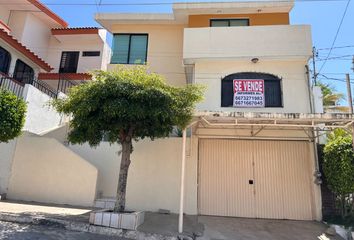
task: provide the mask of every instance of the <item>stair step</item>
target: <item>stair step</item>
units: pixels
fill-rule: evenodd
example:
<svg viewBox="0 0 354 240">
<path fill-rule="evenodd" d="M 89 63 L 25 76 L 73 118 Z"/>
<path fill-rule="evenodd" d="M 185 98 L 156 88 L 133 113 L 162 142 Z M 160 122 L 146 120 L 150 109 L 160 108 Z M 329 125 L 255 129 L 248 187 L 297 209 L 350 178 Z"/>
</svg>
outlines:
<svg viewBox="0 0 354 240">
<path fill-rule="evenodd" d="M 113 209 L 115 205 L 116 199 L 112 198 L 99 198 L 101 199 L 96 199 L 94 205 L 95 208 L 109 209 Z"/>
</svg>

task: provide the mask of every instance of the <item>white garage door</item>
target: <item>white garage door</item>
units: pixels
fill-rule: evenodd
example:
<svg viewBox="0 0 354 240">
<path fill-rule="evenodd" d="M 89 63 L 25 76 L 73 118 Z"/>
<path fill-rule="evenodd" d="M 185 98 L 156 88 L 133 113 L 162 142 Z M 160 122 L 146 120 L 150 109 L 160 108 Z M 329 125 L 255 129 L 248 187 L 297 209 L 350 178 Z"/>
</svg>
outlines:
<svg viewBox="0 0 354 240">
<path fill-rule="evenodd" d="M 242 140 L 202 139 L 199 144 L 199 157 L 198 202 L 199 214 L 206 215 L 263 218 L 313 220 L 311 208 L 311 170 L 308 142 L 294 141 L 276 141 Z"/>
</svg>

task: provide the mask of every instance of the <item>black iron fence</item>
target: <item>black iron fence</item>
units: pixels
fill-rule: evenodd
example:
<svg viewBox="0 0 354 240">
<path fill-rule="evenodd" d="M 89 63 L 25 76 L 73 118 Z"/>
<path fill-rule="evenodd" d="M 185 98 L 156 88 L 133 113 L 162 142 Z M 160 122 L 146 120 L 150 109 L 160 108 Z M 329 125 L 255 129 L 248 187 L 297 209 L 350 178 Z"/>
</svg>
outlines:
<svg viewBox="0 0 354 240">
<path fill-rule="evenodd" d="M 57 98 L 58 94 L 59 93 L 50 86 L 50 85 L 45 82 L 38 79 L 33 79 L 27 84 L 31 84 L 32 85 L 44 93 L 53 98 Z"/>
<path fill-rule="evenodd" d="M 58 82 L 58 86 L 57 91 L 60 92 L 67 94 L 70 88 L 78 85 L 82 83 L 84 83 L 84 81 L 75 80 L 71 80 L 65 79 L 60 78 Z"/>
<path fill-rule="evenodd" d="M 24 84 L 8 76 L 0 75 L 0 88 L 3 89 L 13 92 L 17 97 L 23 97 Z"/>
<path fill-rule="evenodd" d="M 0 87 L 7 90 L 11 91 L 19 97 L 23 97 L 23 91 L 25 84 L 29 84 L 33 86 L 42 92 L 53 98 L 57 98 L 58 94 L 57 90 L 53 89 L 50 85 L 45 82 L 38 79 L 36 79 L 32 77 L 23 76 L 21 80 L 18 80 L 9 75 L 0 74 Z"/>
</svg>

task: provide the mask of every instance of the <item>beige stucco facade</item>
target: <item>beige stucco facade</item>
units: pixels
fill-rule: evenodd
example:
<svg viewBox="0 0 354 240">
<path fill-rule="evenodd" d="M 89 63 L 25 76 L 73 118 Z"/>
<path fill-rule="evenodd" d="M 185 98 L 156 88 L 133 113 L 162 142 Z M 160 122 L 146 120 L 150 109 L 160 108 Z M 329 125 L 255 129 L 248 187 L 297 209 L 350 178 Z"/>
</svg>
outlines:
<svg viewBox="0 0 354 240">
<path fill-rule="evenodd" d="M 92 206 L 96 195 L 96 184 L 98 172 L 96 168 L 78 155 L 71 151 L 55 139 L 38 136 L 29 133 L 25 133 L 17 139 L 16 148 L 13 154 L 13 161 L 9 181 L 7 195 L 9 199 L 61 204 L 67 204 L 81 206 Z"/>
<path fill-rule="evenodd" d="M 131 25 L 126 24 L 124 25 L 117 24 L 113 26 L 112 33 L 143 33 L 148 34 L 148 44 L 147 61 L 152 70 L 164 76 L 168 83 L 178 86 L 186 84 L 183 60 L 183 33 L 185 25 L 151 25 L 147 24 Z M 108 66 L 111 69 L 115 67 L 115 63 Z"/>
<path fill-rule="evenodd" d="M 197 107 L 198 110 L 230 111 L 253 112 L 274 112 L 297 113 L 310 113 L 310 97 L 307 76 L 305 67 L 307 60 L 260 60 L 257 64 L 253 63 L 249 60 L 216 60 L 212 61 L 208 60 L 196 62 L 194 66 L 194 82 L 206 86 L 205 96 L 204 100 Z M 283 102 L 283 107 L 271 108 L 240 108 L 236 109 L 231 107 L 227 108 L 221 107 L 221 79 L 230 74 L 237 73 L 240 72 L 259 72 L 272 74 L 280 78 L 282 82 L 281 82 Z"/>
<path fill-rule="evenodd" d="M 127 209 L 136 210 L 156 211 L 159 209 L 166 209 L 178 214 L 180 187 L 180 181 L 182 146 L 181 138 L 167 138 L 153 141 L 149 140 L 144 140 L 134 143 L 134 151 L 131 157 L 132 162 L 129 170 L 127 190 Z M 90 148 L 87 144 L 83 145 L 75 145 L 69 146 L 72 150 L 84 158 L 99 169 L 97 185 L 97 192 L 98 198 L 114 198 L 116 194 L 120 161 L 120 156 L 119 152 L 121 148 L 118 144 L 111 145 L 107 142 L 103 142 L 96 148 Z M 197 214 L 197 164 L 196 152 L 187 156 L 186 199 L 185 210 L 187 214 Z M 197 147 L 195 140 L 188 148 Z"/>
</svg>

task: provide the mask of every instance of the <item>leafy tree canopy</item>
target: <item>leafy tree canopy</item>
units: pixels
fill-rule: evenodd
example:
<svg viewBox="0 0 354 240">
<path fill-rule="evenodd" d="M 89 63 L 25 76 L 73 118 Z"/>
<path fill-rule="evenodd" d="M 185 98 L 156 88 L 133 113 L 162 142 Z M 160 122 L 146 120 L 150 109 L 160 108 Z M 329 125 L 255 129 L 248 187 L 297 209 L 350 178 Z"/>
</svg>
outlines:
<svg viewBox="0 0 354 240">
<path fill-rule="evenodd" d="M 95 146 L 99 144 L 104 136 L 112 143 L 116 142 L 129 141 L 127 138 L 140 139 L 147 137 L 151 139 L 168 136 L 174 125 L 183 128 L 187 126 L 191 119 L 194 111 L 195 104 L 202 99 L 203 89 L 201 86 L 193 85 L 188 85 L 185 87 L 175 87 L 167 85 L 162 76 L 149 72 L 147 67 L 142 66 L 137 66 L 133 67 L 120 67 L 113 71 L 97 71 L 93 72 L 93 81 L 72 88 L 67 99 L 55 100 L 54 105 L 58 111 L 72 115 L 71 126 L 71 131 L 68 137 L 70 142 L 75 143 L 81 143 L 88 142 L 91 146 Z"/>
<path fill-rule="evenodd" d="M 317 85 L 318 86 L 320 87 L 323 95 L 323 105 L 326 106 L 334 106 L 338 105 L 341 100 L 345 100 L 345 98 L 344 94 L 340 93 L 338 93 L 334 87 L 328 83 L 318 82 Z"/>
<path fill-rule="evenodd" d="M 0 142 L 7 142 L 15 138 L 21 134 L 21 130 L 23 127 L 25 122 L 26 104 L 23 100 L 12 93 L 8 91 L 0 89 Z"/>
</svg>

